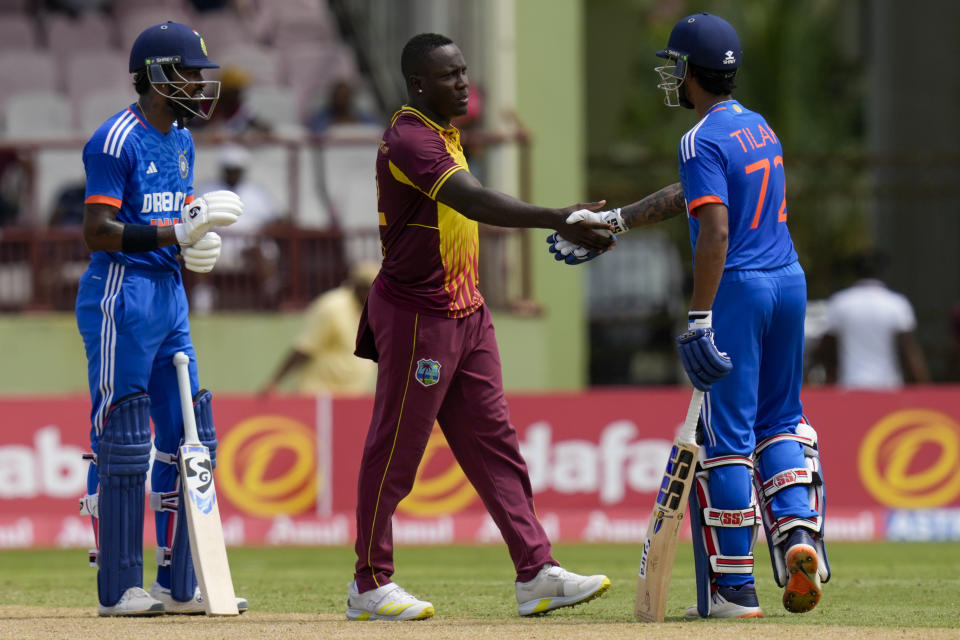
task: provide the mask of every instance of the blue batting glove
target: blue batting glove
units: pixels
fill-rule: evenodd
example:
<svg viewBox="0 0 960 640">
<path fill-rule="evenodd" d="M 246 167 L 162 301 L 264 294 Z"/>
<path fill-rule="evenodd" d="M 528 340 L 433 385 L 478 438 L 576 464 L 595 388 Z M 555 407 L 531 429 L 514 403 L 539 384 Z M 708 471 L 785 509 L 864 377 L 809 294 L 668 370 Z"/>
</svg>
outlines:
<svg viewBox="0 0 960 640">
<path fill-rule="evenodd" d="M 709 391 L 713 384 L 730 373 L 733 367 L 732 362 L 726 353 L 719 351 L 714 342 L 714 333 L 708 316 L 705 321 L 694 321 L 691 313 L 691 327 L 685 332 L 676 338 L 678 348 L 685 371 L 694 387 L 705 392 Z"/>
</svg>

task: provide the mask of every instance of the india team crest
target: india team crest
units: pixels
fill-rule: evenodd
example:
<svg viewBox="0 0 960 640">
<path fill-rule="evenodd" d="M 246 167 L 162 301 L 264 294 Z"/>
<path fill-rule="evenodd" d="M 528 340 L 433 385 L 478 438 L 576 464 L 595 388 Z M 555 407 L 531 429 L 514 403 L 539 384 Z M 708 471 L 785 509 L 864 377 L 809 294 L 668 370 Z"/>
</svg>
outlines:
<svg viewBox="0 0 960 640">
<path fill-rule="evenodd" d="M 433 359 L 420 359 L 417 363 L 417 368 L 415 374 L 416 380 L 426 387 L 436 384 L 439 380 L 441 364 Z"/>
<path fill-rule="evenodd" d="M 178 160 L 178 164 L 179 172 L 182 178 L 187 178 L 189 174 L 189 163 L 186 156 L 186 151 L 181 151 Z"/>
</svg>

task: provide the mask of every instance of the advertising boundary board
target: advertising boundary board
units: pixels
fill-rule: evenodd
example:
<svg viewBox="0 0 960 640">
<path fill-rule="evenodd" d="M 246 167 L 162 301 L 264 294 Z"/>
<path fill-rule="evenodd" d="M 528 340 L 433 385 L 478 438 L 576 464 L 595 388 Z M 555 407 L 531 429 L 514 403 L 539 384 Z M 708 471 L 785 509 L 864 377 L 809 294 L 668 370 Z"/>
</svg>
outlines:
<svg viewBox="0 0 960 640">
<path fill-rule="evenodd" d="M 827 537 L 832 540 L 960 540 L 960 386 L 934 386 L 889 393 L 809 389 L 803 394 L 805 413 L 819 434 L 827 492 Z M 214 414 L 219 438 L 217 484 L 225 534 L 229 545 L 347 545 L 353 540 L 355 487 L 360 457 L 373 399 L 283 396 L 268 399 L 222 394 L 214 396 Z M 546 394 L 511 394 L 508 398 L 533 487 L 538 515 L 554 542 L 641 543 L 674 432 L 679 425 L 690 393 L 684 388 L 644 388 Z M 85 492 L 88 406 L 87 396 L 0 397 L 0 548 L 89 547 L 94 542 L 88 517 L 79 515 L 78 500 Z M 436 427 L 428 443 L 414 489 L 395 515 L 394 532 L 398 543 L 415 544 L 499 542 L 499 534 Z M 153 545 L 152 514 L 146 512 L 145 541 Z"/>
</svg>

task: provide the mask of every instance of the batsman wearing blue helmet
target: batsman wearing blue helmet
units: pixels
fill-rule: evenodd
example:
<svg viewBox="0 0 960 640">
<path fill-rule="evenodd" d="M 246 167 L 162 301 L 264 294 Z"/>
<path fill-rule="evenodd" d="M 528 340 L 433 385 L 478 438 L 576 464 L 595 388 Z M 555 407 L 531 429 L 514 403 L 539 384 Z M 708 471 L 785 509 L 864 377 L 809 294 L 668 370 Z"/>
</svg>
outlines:
<svg viewBox="0 0 960 640">
<path fill-rule="evenodd" d="M 702 13 L 683 18 L 672 30 L 667 47 L 656 54 L 670 63 L 657 68 L 668 105 L 695 109 L 700 121 L 681 138 L 679 150 L 679 182 L 624 208 L 594 213 L 583 211 L 572 214 L 607 222 L 617 233 L 687 212 L 693 255 L 694 282 L 687 331 L 677 338 L 682 363 L 693 385 L 706 393 L 700 421 L 700 458 L 690 500 L 698 593 L 697 605 L 687 610 L 687 617 L 762 617 L 753 578 L 753 545 L 762 524 L 770 547 L 775 579 L 784 590 L 783 605 L 789 612 L 809 612 L 821 598 L 821 584 L 831 576 L 824 545 L 824 490 L 816 433 L 803 417 L 800 399 L 806 294 L 806 281 L 788 230 L 783 151 L 779 140 L 766 120 L 731 97 L 743 53 L 734 27 L 718 16 Z M 571 265 L 584 262 L 598 255 L 551 236 L 551 252 Z"/>
<path fill-rule="evenodd" d="M 206 46 L 199 33 L 182 24 L 168 22 L 145 29 L 132 46 L 129 68 L 139 100 L 105 120 L 82 150 L 86 177 L 83 235 L 92 259 L 79 284 L 75 314 L 85 347 L 92 404 L 90 434 L 92 449 L 87 495 L 81 500 L 81 510 L 91 516 L 97 543 L 92 559 L 98 568 L 99 613 L 102 617 L 204 612 L 192 564 L 176 461 L 183 423 L 173 356 L 178 350 L 187 353 L 199 436 L 215 461 L 216 439 L 208 391 L 200 390 L 179 263 L 196 272 L 210 272 L 220 253 L 220 237 L 211 229 L 236 222 L 244 207 L 233 192 L 220 191 L 193 197 L 195 149 L 191 135 L 184 125 L 190 117 L 208 118 L 219 96 L 219 82 L 203 80 L 203 70 L 218 67 L 207 58 Z M 143 589 L 142 560 L 145 483 L 151 451 L 151 417 L 155 427 L 155 450 L 148 505 L 155 510 L 158 572 L 149 594 Z M 247 601 L 237 599 L 241 612 Z"/>
</svg>

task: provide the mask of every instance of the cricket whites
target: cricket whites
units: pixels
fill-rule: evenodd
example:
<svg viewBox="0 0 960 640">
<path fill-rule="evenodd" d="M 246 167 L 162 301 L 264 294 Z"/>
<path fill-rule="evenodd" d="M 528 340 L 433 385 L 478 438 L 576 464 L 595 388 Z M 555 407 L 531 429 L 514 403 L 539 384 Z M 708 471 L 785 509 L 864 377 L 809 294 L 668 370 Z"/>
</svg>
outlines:
<svg viewBox="0 0 960 640">
<path fill-rule="evenodd" d="M 664 620 L 670 580 L 681 527 L 694 475 L 699 448 L 696 442 L 696 429 L 705 392 L 694 390 L 684 423 L 673 444 L 650 520 L 643 548 L 639 570 L 635 614 L 636 618 L 641 621 L 660 622 Z"/>
<path fill-rule="evenodd" d="M 193 563 L 207 615 L 216 616 L 234 616 L 239 615 L 226 551 L 213 476 L 212 464 L 208 448 L 199 443 L 189 377 L 189 358 L 184 352 L 177 352 L 172 360 L 176 368 L 184 425 L 184 441 L 179 450 L 179 460 L 182 491 L 182 499 L 186 501 L 185 507 Z"/>
</svg>

